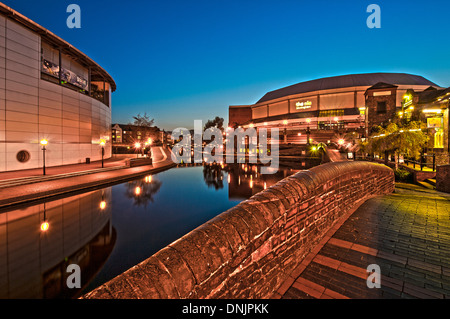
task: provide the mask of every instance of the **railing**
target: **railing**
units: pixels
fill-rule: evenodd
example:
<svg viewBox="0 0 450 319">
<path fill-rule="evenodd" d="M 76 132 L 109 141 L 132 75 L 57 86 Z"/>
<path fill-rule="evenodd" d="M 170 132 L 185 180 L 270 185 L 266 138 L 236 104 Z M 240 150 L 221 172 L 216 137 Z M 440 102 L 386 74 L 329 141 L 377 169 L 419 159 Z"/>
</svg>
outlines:
<svg viewBox="0 0 450 319">
<path fill-rule="evenodd" d="M 400 165 L 405 163 L 409 168 L 409 164 L 412 164 L 413 169 L 420 168 L 420 171 L 423 171 L 424 168 L 429 168 L 433 171 L 436 171 L 436 158 L 435 154 L 430 154 L 432 155 L 422 155 L 419 160 L 408 159 L 404 159 L 403 162 L 399 162 Z M 373 161 L 375 158 L 371 156 L 355 156 L 355 160 L 360 160 L 367 161 L 365 160 Z M 388 163 L 395 163 L 395 161 L 391 160 L 388 159 Z M 382 161 L 385 159 L 379 158 L 378 157 L 377 161 Z M 431 162 L 429 162 L 425 159 L 430 158 L 432 158 Z"/>
<path fill-rule="evenodd" d="M 416 165 L 418 165 L 419 166 L 421 171 L 422 171 L 424 167 L 431 167 L 433 171 L 436 171 L 436 158 L 435 154 L 431 154 L 433 155 L 421 155 L 419 161 L 414 160 L 410 159 L 406 159 L 403 161 L 407 164 L 413 164 L 413 168 L 416 169 Z M 426 158 L 430 158 L 431 157 L 432 158 L 432 162 L 430 163 L 429 164 L 427 160 L 426 162 Z"/>
</svg>

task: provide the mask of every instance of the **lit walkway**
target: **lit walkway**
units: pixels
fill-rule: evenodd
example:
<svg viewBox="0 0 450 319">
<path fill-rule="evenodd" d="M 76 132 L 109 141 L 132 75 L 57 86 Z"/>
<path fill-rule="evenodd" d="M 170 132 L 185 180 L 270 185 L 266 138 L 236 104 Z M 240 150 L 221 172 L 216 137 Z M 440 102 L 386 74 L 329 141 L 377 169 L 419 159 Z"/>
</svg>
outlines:
<svg viewBox="0 0 450 319">
<path fill-rule="evenodd" d="M 337 149 L 333 149 L 329 148 L 327 151 L 329 157 L 332 162 L 345 161 L 347 161 L 347 154 L 341 153 Z"/>
<path fill-rule="evenodd" d="M 406 184 L 397 184 L 395 193 L 386 196 L 369 199 L 332 230 L 327 235 L 319 245 L 285 283 L 274 297 L 289 299 L 318 298 L 386 299 L 397 298 L 450 298 L 450 194 L 443 193 Z M 368 289 L 366 281 L 369 274 L 366 270 L 370 264 L 378 264 L 381 269 L 381 288 Z"/>
<path fill-rule="evenodd" d="M 47 168 L 45 177 L 42 174 L 42 168 L 10 172 L 4 172 L 0 173 L 0 207 L 3 207 L 24 202 L 67 193 L 75 191 L 81 191 L 86 189 L 137 177 L 144 174 L 150 174 L 170 167 L 175 166 L 170 157 L 170 151 L 164 149 L 160 147 L 153 147 L 153 165 L 130 167 L 125 166 L 125 160 L 131 156 L 117 156 L 107 160 L 104 163 L 104 168 L 101 168 L 101 161 L 93 162 L 90 164 L 83 164 L 67 165 Z"/>
</svg>

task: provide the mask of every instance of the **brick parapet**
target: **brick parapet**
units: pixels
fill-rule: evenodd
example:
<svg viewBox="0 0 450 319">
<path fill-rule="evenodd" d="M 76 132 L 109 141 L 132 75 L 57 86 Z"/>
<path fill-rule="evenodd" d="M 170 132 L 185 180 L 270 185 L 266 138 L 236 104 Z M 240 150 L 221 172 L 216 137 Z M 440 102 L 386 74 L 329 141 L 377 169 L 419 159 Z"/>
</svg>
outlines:
<svg viewBox="0 0 450 319">
<path fill-rule="evenodd" d="M 436 190 L 443 192 L 450 193 L 450 165 L 439 165 L 438 167 L 437 165 L 436 176 Z"/>
<path fill-rule="evenodd" d="M 288 177 L 212 219 L 161 250 L 149 258 L 84 296 L 83 298 L 257 298 L 269 298 L 336 222 L 342 216 L 357 202 L 374 195 L 388 194 L 394 190 L 394 172 L 384 165 L 367 162 L 335 162 L 321 165 Z"/>
</svg>

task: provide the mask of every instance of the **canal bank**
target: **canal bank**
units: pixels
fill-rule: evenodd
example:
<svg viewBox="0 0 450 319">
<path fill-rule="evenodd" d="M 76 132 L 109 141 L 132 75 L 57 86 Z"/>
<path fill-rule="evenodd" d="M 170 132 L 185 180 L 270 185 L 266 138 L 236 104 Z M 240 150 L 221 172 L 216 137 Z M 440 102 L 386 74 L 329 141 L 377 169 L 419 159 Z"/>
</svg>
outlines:
<svg viewBox="0 0 450 319">
<path fill-rule="evenodd" d="M 0 259 L 3 265 L 0 272 L 0 298 L 76 298 L 81 291 L 68 290 L 66 283 L 67 267 L 71 264 L 80 265 L 83 295 L 91 290 L 131 268 L 190 231 L 246 199 L 299 170 L 310 167 L 310 163 L 298 163 L 297 168 L 281 166 L 274 174 L 261 174 L 260 166 L 253 164 L 209 164 L 197 165 L 179 165 L 161 172 L 148 171 L 140 176 L 124 181 L 60 195 L 3 207 L 0 211 L 0 236 L 1 240 Z M 49 168 L 45 178 L 54 178 L 53 182 L 67 178 L 66 174 L 77 173 L 87 175 L 101 172 L 101 163 L 92 162 L 88 164 Z M 17 172 L 15 180 L 2 178 L 0 184 L 5 188 L 5 183 L 18 182 L 37 185 L 42 177 L 42 170 Z M 105 162 L 104 172 L 123 169 L 124 158 L 117 157 Z M 154 153 L 154 165 L 165 160 L 161 153 Z"/>
<path fill-rule="evenodd" d="M 130 167 L 126 166 L 126 158 L 113 158 L 105 162 L 103 169 L 100 163 L 83 164 L 62 166 L 47 168 L 47 173 L 43 177 L 41 169 L 36 169 L 24 171 L 0 173 L 0 208 L 4 208 L 32 201 L 55 197 L 70 193 L 81 192 L 118 183 L 147 174 L 153 174 L 177 166 L 171 159 L 170 154 L 170 150 L 159 147 L 154 147 L 153 152 L 154 156 L 152 165 L 146 165 L 134 167 Z"/>
<path fill-rule="evenodd" d="M 346 162 L 326 163 L 292 175 L 211 219 L 135 266 L 83 296 L 88 299 L 135 298 L 157 298 L 168 299 L 191 298 L 269 298 L 296 268 L 324 235 L 341 217 L 359 201 L 363 201 L 371 196 L 392 193 L 394 185 L 393 171 L 383 165 L 365 162 Z"/>
</svg>

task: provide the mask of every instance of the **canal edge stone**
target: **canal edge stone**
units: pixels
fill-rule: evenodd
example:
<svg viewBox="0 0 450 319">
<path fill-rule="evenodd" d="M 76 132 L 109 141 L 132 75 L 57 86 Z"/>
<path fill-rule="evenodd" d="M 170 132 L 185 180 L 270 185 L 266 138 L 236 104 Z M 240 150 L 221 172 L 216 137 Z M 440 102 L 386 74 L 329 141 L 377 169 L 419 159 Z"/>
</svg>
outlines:
<svg viewBox="0 0 450 319">
<path fill-rule="evenodd" d="M 138 277 L 127 272 L 113 279 L 114 285 L 107 283 L 97 289 L 98 293 L 87 294 L 85 298 L 109 298 L 110 293 L 114 299 L 118 297 L 114 290 L 130 298 L 269 298 L 288 277 L 322 238 L 351 208 L 356 202 L 363 201 L 371 196 L 391 193 L 394 188 L 394 175 L 392 170 L 384 165 L 365 162 L 334 162 L 321 165 L 292 175 L 205 223 L 155 254 L 150 263 L 159 262 L 164 265 L 167 275 L 155 277 L 150 273 L 140 277 L 149 282 L 148 289 L 133 285 L 134 280 Z M 134 272 L 145 271 L 142 263 L 129 270 Z M 164 294 L 160 292 L 161 287 L 165 287 Z M 146 265 L 147 269 L 151 269 L 150 265 Z"/>
</svg>

